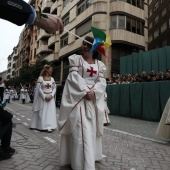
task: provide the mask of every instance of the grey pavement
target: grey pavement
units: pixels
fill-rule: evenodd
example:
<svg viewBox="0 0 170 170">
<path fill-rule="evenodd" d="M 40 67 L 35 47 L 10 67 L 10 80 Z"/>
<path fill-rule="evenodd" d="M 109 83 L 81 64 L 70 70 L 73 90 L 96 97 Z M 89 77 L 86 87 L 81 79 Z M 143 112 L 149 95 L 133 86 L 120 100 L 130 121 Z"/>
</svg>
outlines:
<svg viewBox="0 0 170 170">
<path fill-rule="evenodd" d="M 112 124 L 104 128 L 103 145 L 103 153 L 104 157 L 101 162 L 96 162 L 96 170 L 164 170 L 170 170 L 170 140 L 158 138 L 155 134 L 158 124 L 158 122 L 152 122 L 110 115 L 109 117 Z M 14 116 L 13 120 L 16 126 L 13 130 L 13 134 L 12 139 L 11 146 L 15 148 L 16 152 L 11 159 L 7 160 L 0 161 L 0 170 L 69 170 L 71 167 L 60 167 L 58 158 L 59 156 L 60 140 L 60 136 L 57 130 L 52 133 L 41 132 L 29 129 L 29 125 L 31 117 L 31 108 L 32 104 L 27 104 L 23 105 L 17 101 L 11 104 L 7 104 L 6 109 L 12 112 Z"/>
</svg>

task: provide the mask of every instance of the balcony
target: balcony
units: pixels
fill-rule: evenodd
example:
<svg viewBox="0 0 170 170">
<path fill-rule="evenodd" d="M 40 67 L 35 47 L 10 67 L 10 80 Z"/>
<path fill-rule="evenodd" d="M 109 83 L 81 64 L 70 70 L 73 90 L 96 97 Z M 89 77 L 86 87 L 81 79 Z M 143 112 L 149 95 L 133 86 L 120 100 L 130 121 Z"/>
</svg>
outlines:
<svg viewBox="0 0 170 170">
<path fill-rule="evenodd" d="M 145 20 L 145 14 L 144 10 L 139 8 L 127 3 L 128 2 L 119 1 L 115 1 L 117 2 L 111 2 L 110 6 L 110 10 L 111 14 L 113 12 L 117 12 L 117 11 L 132 15 L 138 18 Z"/>
<path fill-rule="evenodd" d="M 51 7 L 50 13 L 53 14 L 57 14 L 58 1 L 56 1 Z"/>
<path fill-rule="evenodd" d="M 52 54 L 50 54 L 44 57 L 43 59 L 48 60 L 46 61 L 50 61 L 49 62 L 54 60 L 54 53 Z"/>
<path fill-rule="evenodd" d="M 129 43 L 139 45 L 137 46 L 145 47 L 145 37 L 141 35 L 130 32 L 125 30 L 117 29 L 114 29 L 110 30 L 110 32 L 111 40 L 115 41 L 119 41 Z"/>
<path fill-rule="evenodd" d="M 49 1 L 45 1 L 47 2 L 43 2 L 41 10 L 42 10 L 42 12 L 46 13 L 50 13 L 50 9 L 53 4 L 53 2 Z"/>
<path fill-rule="evenodd" d="M 18 56 L 18 51 L 17 53 L 13 55 L 13 59 L 14 61 L 18 59 L 19 55 Z"/>
<path fill-rule="evenodd" d="M 58 37 L 59 39 L 59 36 L 55 35 L 53 36 L 51 36 L 48 41 L 48 45 L 49 47 L 53 45 L 53 43 L 54 45 L 56 41 L 59 41 Z"/>
<path fill-rule="evenodd" d="M 48 45 L 42 45 L 38 48 L 37 49 L 36 55 L 45 53 L 49 53 L 53 51 L 49 49 L 48 50 Z"/>
<path fill-rule="evenodd" d="M 43 39 L 47 39 L 52 35 L 47 33 L 44 31 L 44 30 L 40 29 L 39 34 L 37 40 Z"/>
</svg>

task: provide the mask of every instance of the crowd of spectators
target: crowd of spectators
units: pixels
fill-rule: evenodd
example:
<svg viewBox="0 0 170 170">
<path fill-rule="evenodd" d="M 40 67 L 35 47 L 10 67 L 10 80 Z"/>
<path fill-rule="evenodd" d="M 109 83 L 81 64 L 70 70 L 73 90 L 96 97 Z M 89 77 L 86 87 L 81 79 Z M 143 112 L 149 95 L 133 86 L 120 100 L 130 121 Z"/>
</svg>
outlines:
<svg viewBox="0 0 170 170">
<path fill-rule="evenodd" d="M 108 84 L 125 84 L 134 83 L 145 82 L 162 81 L 170 80 L 170 69 L 167 69 L 166 73 L 165 74 L 159 70 L 158 70 L 157 74 L 153 69 L 150 73 L 146 73 L 146 71 L 143 71 L 141 74 L 137 73 L 133 74 L 135 75 L 129 74 L 123 75 L 117 74 L 113 74 L 113 76 L 111 80 L 107 79 L 109 78 L 106 79 Z"/>
</svg>

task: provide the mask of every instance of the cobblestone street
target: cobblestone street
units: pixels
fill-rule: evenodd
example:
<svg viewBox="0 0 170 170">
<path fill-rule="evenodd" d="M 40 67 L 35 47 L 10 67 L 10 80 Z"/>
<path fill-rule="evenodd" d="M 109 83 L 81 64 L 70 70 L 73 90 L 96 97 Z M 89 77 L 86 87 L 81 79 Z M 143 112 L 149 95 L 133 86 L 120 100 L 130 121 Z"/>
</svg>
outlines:
<svg viewBox="0 0 170 170">
<path fill-rule="evenodd" d="M 157 138 L 154 134 L 158 124 L 158 122 L 148 122 L 140 120 L 126 118 L 113 116 L 110 116 L 111 124 L 110 126 L 104 128 L 103 145 L 103 160 L 100 162 L 96 162 L 96 170 L 163 170 L 169 170 L 170 164 L 170 141 Z M 16 125 L 13 129 L 13 133 L 11 146 L 16 149 L 16 153 L 11 159 L 7 160 L 0 161 L 0 170 L 69 170 L 71 167 L 60 167 L 58 159 L 59 154 L 60 140 L 60 136 L 56 129 L 53 133 L 41 132 L 29 129 L 29 124 L 31 116 L 31 104 L 26 105 L 22 105 L 16 102 L 7 105 L 6 109 L 13 113 L 14 117 L 13 120 Z"/>
</svg>

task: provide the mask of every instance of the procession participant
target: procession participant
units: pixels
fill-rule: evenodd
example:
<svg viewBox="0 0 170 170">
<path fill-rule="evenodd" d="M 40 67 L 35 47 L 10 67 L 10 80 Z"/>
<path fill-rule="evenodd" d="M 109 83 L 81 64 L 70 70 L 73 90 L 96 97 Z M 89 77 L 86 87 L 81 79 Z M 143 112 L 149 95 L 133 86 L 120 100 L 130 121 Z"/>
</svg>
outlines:
<svg viewBox="0 0 170 170">
<path fill-rule="evenodd" d="M 11 101 L 12 100 L 14 100 L 13 91 L 13 87 L 11 87 L 10 92 Z"/>
<path fill-rule="evenodd" d="M 0 102 L 4 101 L 3 100 L 4 94 L 5 85 L 3 81 L 2 82 L 2 77 L 0 77 Z"/>
<path fill-rule="evenodd" d="M 14 99 L 13 97 L 14 100 L 18 99 L 18 95 L 16 90 L 17 89 L 13 88 L 13 95 Z"/>
<path fill-rule="evenodd" d="M 20 100 L 21 100 L 23 104 L 28 103 L 30 102 L 30 98 L 27 90 L 26 87 L 22 87 L 20 93 Z"/>
<path fill-rule="evenodd" d="M 17 93 L 14 87 L 11 87 L 10 94 L 11 92 L 11 98 L 14 102 L 16 98 L 17 100 Z"/>
<path fill-rule="evenodd" d="M 62 98 L 60 109 L 59 122 L 58 122 L 61 135 L 60 148 L 60 160 L 59 158 L 60 167 L 71 163 L 71 168 L 75 170 L 79 169 L 84 170 L 95 170 L 95 161 L 99 161 L 102 160 L 102 140 L 103 130 L 104 108 L 103 94 L 106 89 L 106 80 L 104 77 L 104 73 L 106 70 L 105 64 L 97 59 L 99 53 L 95 52 L 91 56 L 90 50 L 92 45 L 88 44 L 87 42 L 83 41 L 82 46 L 83 55 L 77 55 L 75 54 L 69 57 L 69 61 L 70 67 L 69 74 L 66 80 L 63 93 Z M 84 39 L 92 44 L 94 39 L 92 37 L 88 36 Z"/>
<path fill-rule="evenodd" d="M 15 149 L 14 149 L 10 146 L 12 133 L 12 123 L 13 125 L 12 121 L 13 115 L 9 112 L 5 110 L 4 109 L 2 105 L 0 103 L 0 138 L 1 142 L 0 149 L 1 149 L 0 154 L 0 160 L 8 159 L 15 153 Z"/>
<path fill-rule="evenodd" d="M 51 77 L 53 69 L 52 68 L 50 65 L 45 65 L 42 71 L 41 72 L 39 77 L 37 81 L 36 89 L 32 108 L 33 112 L 31 122 L 30 128 L 33 129 L 44 130 L 50 133 L 52 130 L 56 129 L 57 125 L 56 116 L 56 112 L 55 99 L 54 101 L 56 90 L 56 86 L 53 77 Z"/>
<path fill-rule="evenodd" d="M 104 101 L 105 105 L 104 112 L 104 126 L 108 126 L 110 124 L 110 120 L 108 115 L 110 112 L 110 111 L 107 105 L 107 94 L 105 91 L 104 96 Z"/>
<path fill-rule="evenodd" d="M 157 136 L 164 138 L 170 139 L 170 98 L 169 98 L 166 104 L 164 109 L 159 123 L 158 126 L 156 133 Z"/>
<path fill-rule="evenodd" d="M 6 103 L 10 103 L 11 99 L 11 98 L 10 85 L 9 87 L 5 89 L 4 94 L 4 98 L 6 102 Z"/>
</svg>

